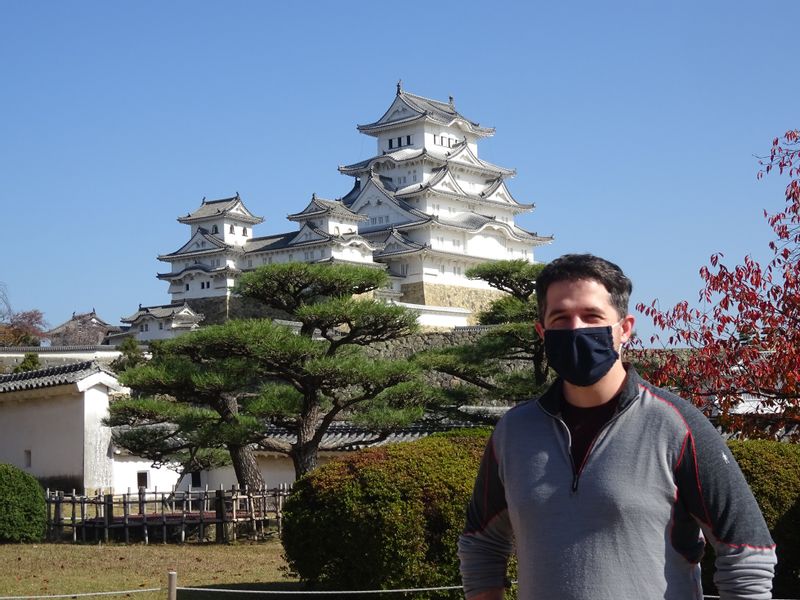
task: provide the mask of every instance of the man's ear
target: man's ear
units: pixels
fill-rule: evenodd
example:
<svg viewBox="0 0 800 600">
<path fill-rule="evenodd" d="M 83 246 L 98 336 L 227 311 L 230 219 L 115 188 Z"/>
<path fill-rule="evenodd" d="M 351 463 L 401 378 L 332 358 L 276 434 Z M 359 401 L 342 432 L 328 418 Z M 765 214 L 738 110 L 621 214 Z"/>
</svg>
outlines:
<svg viewBox="0 0 800 600">
<path fill-rule="evenodd" d="M 622 319 L 620 326 L 621 335 L 620 339 L 623 344 L 629 341 L 631 338 L 634 330 L 635 318 L 633 315 L 628 315 Z"/>
<path fill-rule="evenodd" d="M 537 321 L 535 324 L 535 329 L 538 334 L 541 338 L 542 339 L 544 339 L 544 329 L 541 323 L 542 322 Z"/>
</svg>

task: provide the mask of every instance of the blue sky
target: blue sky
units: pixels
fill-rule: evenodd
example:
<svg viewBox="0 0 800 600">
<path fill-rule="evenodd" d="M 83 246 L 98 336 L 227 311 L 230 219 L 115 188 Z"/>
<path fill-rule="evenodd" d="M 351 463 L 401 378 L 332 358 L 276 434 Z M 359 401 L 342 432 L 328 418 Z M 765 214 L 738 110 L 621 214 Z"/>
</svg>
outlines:
<svg viewBox="0 0 800 600">
<path fill-rule="evenodd" d="M 240 194 L 249 208 L 266 220 L 254 233 L 261 235 L 296 229 L 284 216 L 301 209 L 313 193 L 330 199 L 347 193 L 352 181 L 336 169 L 374 154 L 374 140 L 358 133 L 355 125 L 376 120 L 390 104 L 399 78 L 407 91 L 442 100 L 453 94 L 459 112 L 497 131 L 479 147 L 483 159 L 518 170 L 508 187 L 520 202 L 536 202 L 537 210 L 518 219 L 521 226 L 556 239 L 535 255 L 545 261 L 567 252 L 593 252 L 618 262 L 634 281 L 634 302 L 658 299 L 664 307 L 685 298 L 694 301 L 701 284 L 697 272 L 715 250 L 738 262 L 745 254 L 766 258 L 769 233 L 761 211 L 781 208 L 784 179 L 756 180 L 756 154 L 767 154 L 772 137 L 800 125 L 793 28 L 800 18 L 800 3 L 727 1 L 623 2 L 189 2 L 6 2 L 0 3 L 0 201 L 2 224 L 0 276 L 15 310 L 41 309 L 52 326 L 92 307 L 113 324 L 139 306 L 168 303 L 167 284 L 154 276 L 169 267 L 154 257 L 176 250 L 187 238 L 187 227 L 174 220 L 208 199 Z M 646 336 L 653 330 L 641 317 L 638 330 Z"/>
</svg>

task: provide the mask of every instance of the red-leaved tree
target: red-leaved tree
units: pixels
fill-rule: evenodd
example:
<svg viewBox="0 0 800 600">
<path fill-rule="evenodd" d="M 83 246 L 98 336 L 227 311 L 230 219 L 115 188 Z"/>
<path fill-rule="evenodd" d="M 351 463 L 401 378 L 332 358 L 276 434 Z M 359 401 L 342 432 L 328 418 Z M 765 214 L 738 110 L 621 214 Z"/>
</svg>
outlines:
<svg viewBox="0 0 800 600">
<path fill-rule="evenodd" d="M 32 346 L 39 345 L 47 326 L 43 313 L 38 310 L 33 310 L 17 312 L 12 309 L 4 284 L 0 283 L 0 347 L 9 346 Z"/>
<path fill-rule="evenodd" d="M 785 190 L 785 208 L 777 213 L 763 212 L 775 235 L 769 244 L 773 257 L 764 266 L 747 255 L 737 266 L 729 267 L 721 262 L 722 254 L 712 254 L 709 265 L 699 269 L 704 285 L 699 297 L 702 310 L 682 301 L 669 310 L 661 310 L 656 300 L 649 305 L 640 304 L 636 307 L 665 333 L 665 337 L 653 336 L 652 341 L 687 350 L 670 352 L 640 351 L 636 359 L 655 384 L 673 388 L 709 412 L 718 411 L 723 427 L 752 436 L 770 436 L 784 432 L 799 438 L 800 409 L 800 130 L 792 130 L 774 140 L 769 156 L 760 159 L 759 179 L 775 170 L 791 179 Z"/>
</svg>

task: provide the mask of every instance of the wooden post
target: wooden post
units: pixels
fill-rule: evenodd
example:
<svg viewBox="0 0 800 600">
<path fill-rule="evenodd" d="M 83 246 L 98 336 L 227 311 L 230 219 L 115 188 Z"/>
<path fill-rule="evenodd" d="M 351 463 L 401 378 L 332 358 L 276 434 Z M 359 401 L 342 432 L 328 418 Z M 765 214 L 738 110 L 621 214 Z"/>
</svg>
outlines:
<svg viewBox="0 0 800 600">
<path fill-rule="evenodd" d="M 81 538 L 82 542 L 86 542 L 86 494 L 84 489 L 84 495 L 81 496 L 80 503 L 80 509 L 81 531 Z"/>
<path fill-rule="evenodd" d="M 168 571 L 168 578 L 167 589 L 168 593 L 167 600 L 177 600 L 177 575 L 176 571 Z"/>
<path fill-rule="evenodd" d="M 217 543 L 227 543 L 226 518 L 224 491 L 221 487 L 215 494 L 216 500 L 215 504 L 216 540 Z"/>
<path fill-rule="evenodd" d="M 282 515 L 283 497 L 285 486 L 287 484 L 282 483 L 277 491 L 276 506 L 276 517 L 279 537 L 282 533 Z"/>
<path fill-rule="evenodd" d="M 125 543 L 128 544 L 130 543 L 129 530 L 129 512 L 130 492 L 130 488 L 128 488 L 128 492 L 123 494 L 122 498 L 123 506 L 123 519 L 124 535 Z"/>
<path fill-rule="evenodd" d="M 114 505 L 113 494 L 107 494 L 103 496 L 104 500 L 103 514 L 104 520 L 104 530 L 103 535 L 105 543 L 109 541 L 109 535 L 110 529 L 113 523 Z"/>
<path fill-rule="evenodd" d="M 146 496 L 146 491 L 144 487 L 139 487 L 139 510 L 142 517 L 143 537 L 145 545 L 149 545 L 149 534 L 147 517 Z"/>
<path fill-rule="evenodd" d="M 207 485 L 206 488 L 199 493 L 201 494 L 200 501 L 200 514 L 199 512 L 200 519 L 199 530 L 200 542 L 204 541 L 205 535 L 205 510 L 208 492 Z"/>
<path fill-rule="evenodd" d="M 185 542 L 186 520 L 186 492 L 182 492 L 181 511 L 180 536 L 180 542 L 183 543 Z M 188 492 L 191 496 L 191 487 Z M 191 503 L 191 497 L 190 500 Z"/>
<path fill-rule="evenodd" d="M 237 505 L 239 501 L 239 491 L 238 484 L 233 484 L 231 491 L 231 502 L 232 510 L 231 514 L 232 528 L 232 532 L 231 536 L 233 541 L 236 541 L 237 537 Z"/>
<path fill-rule="evenodd" d="M 254 490 L 246 486 L 245 488 L 246 502 L 246 508 L 250 525 L 251 534 L 255 540 L 258 538 L 257 525 L 256 526 L 254 503 L 255 498 L 254 494 Z"/>
<path fill-rule="evenodd" d="M 161 502 L 162 524 L 162 543 L 165 544 L 167 543 L 167 538 L 168 532 L 166 512 L 167 502 L 167 497 L 163 491 L 161 494 Z M 173 487 L 172 501 L 174 502 L 174 485 Z"/>
<path fill-rule="evenodd" d="M 48 541 L 52 541 L 52 511 L 51 496 L 49 488 L 45 489 L 46 507 L 46 515 L 47 537 Z"/>
<path fill-rule="evenodd" d="M 74 487 L 70 498 L 71 510 L 71 519 L 72 535 L 72 539 L 73 543 L 77 543 L 77 538 L 76 515 L 76 495 Z"/>
<path fill-rule="evenodd" d="M 64 493 L 61 491 L 57 491 L 56 494 L 54 512 L 55 536 L 57 541 L 61 541 L 63 534 L 63 503 Z"/>
</svg>

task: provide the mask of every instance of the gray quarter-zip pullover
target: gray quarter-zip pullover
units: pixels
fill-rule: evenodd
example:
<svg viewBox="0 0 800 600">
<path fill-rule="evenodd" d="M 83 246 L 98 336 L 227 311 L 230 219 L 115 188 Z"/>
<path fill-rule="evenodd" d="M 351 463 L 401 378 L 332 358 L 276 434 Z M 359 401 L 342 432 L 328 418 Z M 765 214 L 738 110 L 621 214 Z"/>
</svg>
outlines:
<svg viewBox="0 0 800 600">
<path fill-rule="evenodd" d="M 569 432 L 559 414 L 561 382 L 557 381 L 541 398 L 516 406 L 501 419 L 488 443 L 468 511 L 466 528 L 459 541 L 462 576 L 467 597 L 485 589 L 503 586 L 507 558 L 516 546 L 520 600 L 702 600 L 699 563 L 706 539 L 713 544 L 717 556 L 715 580 L 722 600 L 769 600 L 776 556 L 774 544 L 750 489 L 723 440 L 704 415 L 686 401 L 641 379 L 633 369 L 629 369 L 616 413 L 596 437 L 582 466 L 572 465 Z"/>
</svg>

